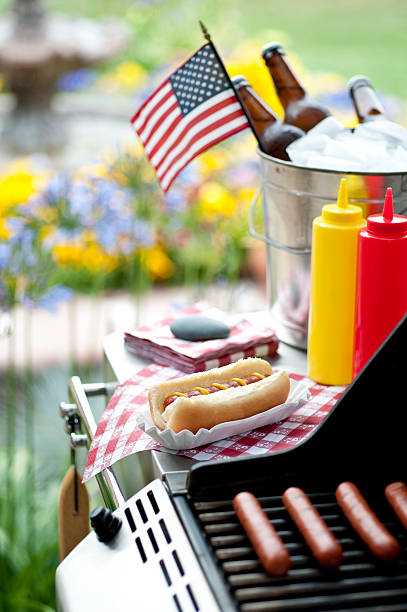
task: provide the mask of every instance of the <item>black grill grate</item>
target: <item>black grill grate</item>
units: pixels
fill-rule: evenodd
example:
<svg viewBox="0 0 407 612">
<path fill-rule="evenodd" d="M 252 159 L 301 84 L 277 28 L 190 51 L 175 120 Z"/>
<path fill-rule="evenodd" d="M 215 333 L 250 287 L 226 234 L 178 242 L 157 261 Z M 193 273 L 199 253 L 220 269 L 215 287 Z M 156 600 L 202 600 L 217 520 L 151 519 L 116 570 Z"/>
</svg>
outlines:
<svg viewBox="0 0 407 612">
<path fill-rule="evenodd" d="M 246 612 L 309 610 L 316 612 L 332 610 L 376 610 L 382 612 L 394 610 L 407 610 L 407 534 L 384 500 L 383 487 L 367 496 L 366 489 L 362 489 L 372 507 L 389 530 L 399 541 L 403 548 L 402 556 L 395 563 L 383 563 L 377 560 L 353 531 L 336 502 L 332 483 L 329 492 L 325 482 L 315 490 L 316 482 L 312 490 L 303 486 L 305 491 L 341 544 L 344 550 L 344 560 L 340 568 L 334 571 L 321 568 L 310 554 L 301 536 L 282 504 L 281 497 L 285 487 L 277 495 L 268 497 L 258 496 L 259 501 L 289 550 L 292 561 L 292 569 L 284 577 L 270 577 L 263 570 L 234 512 L 231 500 L 196 501 L 193 505 L 193 511 L 211 549 L 215 563 L 227 584 L 237 609 Z"/>
</svg>

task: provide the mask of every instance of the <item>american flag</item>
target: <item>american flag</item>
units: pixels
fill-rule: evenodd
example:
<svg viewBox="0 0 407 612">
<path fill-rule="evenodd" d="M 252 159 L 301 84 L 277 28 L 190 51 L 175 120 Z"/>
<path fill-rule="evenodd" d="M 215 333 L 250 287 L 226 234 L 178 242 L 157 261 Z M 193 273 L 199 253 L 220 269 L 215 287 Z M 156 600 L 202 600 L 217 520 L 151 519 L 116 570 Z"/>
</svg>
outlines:
<svg viewBox="0 0 407 612">
<path fill-rule="evenodd" d="M 142 142 L 147 156 L 156 171 L 162 190 L 167 191 L 179 172 L 196 156 L 218 142 L 248 127 L 248 121 L 212 45 L 208 43 L 203 46 L 188 60 L 160 85 L 156 91 L 144 102 L 131 121 Z"/>
</svg>

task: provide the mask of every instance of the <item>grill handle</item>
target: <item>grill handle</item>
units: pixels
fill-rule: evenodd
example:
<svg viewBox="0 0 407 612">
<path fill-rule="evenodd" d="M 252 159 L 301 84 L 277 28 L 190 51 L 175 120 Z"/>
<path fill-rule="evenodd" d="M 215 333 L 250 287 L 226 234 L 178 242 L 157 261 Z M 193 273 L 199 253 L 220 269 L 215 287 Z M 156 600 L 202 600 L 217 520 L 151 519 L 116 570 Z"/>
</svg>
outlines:
<svg viewBox="0 0 407 612">
<path fill-rule="evenodd" d="M 90 442 L 96 433 L 97 425 L 87 397 L 87 393 L 92 396 L 101 395 L 108 395 L 116 385 L 115 383 L 99 383 L 83 384 L 78 376 L 73 376 L 69 382 L 69 389 L 85 427 Z M 114 510 L 126 502 L 112 468 L 107 468 L 99 474 L 96 477 L 100 490 L 106 505 L 109 509 Z"/>
</svg>

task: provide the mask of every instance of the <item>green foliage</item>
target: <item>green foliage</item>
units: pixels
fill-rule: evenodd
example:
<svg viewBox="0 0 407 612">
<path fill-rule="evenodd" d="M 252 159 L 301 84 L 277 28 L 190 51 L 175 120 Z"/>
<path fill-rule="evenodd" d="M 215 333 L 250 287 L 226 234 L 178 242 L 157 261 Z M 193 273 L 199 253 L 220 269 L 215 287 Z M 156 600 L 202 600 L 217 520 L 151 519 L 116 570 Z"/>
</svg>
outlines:
<svg viewBox="0 0 407 612">
<path fill-rule="evenodd" d="M 124 19 L 131 29 L 131 36 L 129 48 L 122 57 L 142 62 L 148 68 L 163 65 L 177 50 L 180 55 L 193 52 L 202 39 L 198 24 L 199 18 L 205 22 L 221 50 L 232 48 L 244 39 L 251 38 L 266 42 L 279 38 L 278 33 L 283 33 L 290 49 L 299 55 L 303 64 L 311 69 L 338 73 L 347 78 L 358 73 L 367 74 L 379 89 L 389 94 L 407 97 L 407 82 L 405 78 L 405 26 L 407 18 L 407 3 L 400 0 L 388 0 L 385 5 L 381 0 L 345 0 L 335 3 L 319 0 L 288 2 L 284 0 L 258 0 L 249 4 L 244 0 L 200 0 L 161 0 L 156 1 L 118 0 L 89 0 L 85 4 L 79 0 L 73 0 L 68 4 L 63 0 L 48 0 L 48 6 L 52 9 L 100 18 L 109 15 L 115 15 Z"/>
<path fill-rule="evenodd" d="M 7 464 L 7 459 L 4 451 L 0 451 L 0 473 L 2 477 L 0 492 L 0 585 L 0 612 L 52 612 L 55 608 L 55 571 L 58 561 L 57 507 L 58 487 L 57 481 L 37 482 L 35 501 L 32 508 L 26 504 L 27 475 L 32 473 L 30 469 L 32 458 L 24 449 L 20 448 L 15 452 L 12 463 Z M 8 475 L 13 490 L 6 488 L 5 480 Z"/>
</svg>

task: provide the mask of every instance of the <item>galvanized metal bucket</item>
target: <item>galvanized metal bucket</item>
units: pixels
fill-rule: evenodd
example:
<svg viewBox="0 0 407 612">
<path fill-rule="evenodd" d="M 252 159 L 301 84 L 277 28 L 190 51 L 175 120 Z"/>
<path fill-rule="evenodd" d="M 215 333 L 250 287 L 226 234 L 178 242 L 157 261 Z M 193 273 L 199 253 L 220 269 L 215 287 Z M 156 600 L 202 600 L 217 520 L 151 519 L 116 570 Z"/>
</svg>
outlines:
<svg viewBox="0 0 407 612">
<path fill-rule="evenodd" d="M 309 305 L 312 228 L 312 220 L 320 214 L 323 204 L 336 201 L 341 178 L 346 178 L 350 203 L 360 205 L 365 216 L 382 211 L 386 189 L 392 186 L 395 212 L 404 214 L 407 210 L 407 173 L 351 173 L 305 168 L 269 156 L 257 150 L 260 160 L 260 171 L 261 183 L 250 210 L 249 227 L 251 235 L 265 242 L 267 246 L 267 291 L 272 321 L 281 340 L 296 347 L 306 349 Z M 260 234 L 255 228 L 254 213 L 261 198 L 265 234 Z"/>
</svg>

